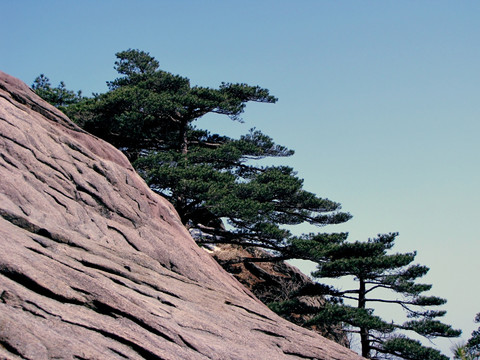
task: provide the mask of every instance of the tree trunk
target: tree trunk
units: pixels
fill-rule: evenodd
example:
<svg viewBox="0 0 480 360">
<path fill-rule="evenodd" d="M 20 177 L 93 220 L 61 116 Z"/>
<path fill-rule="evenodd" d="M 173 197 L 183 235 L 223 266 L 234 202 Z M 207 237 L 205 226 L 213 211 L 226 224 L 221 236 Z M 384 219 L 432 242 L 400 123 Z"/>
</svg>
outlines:
<svg viewBox="0 0 480 360">
<path fill-rule="evenodd" d="M 187 134 L 188 130 L 188 124 L 186 120 L 181 120 L 181 122 L 179 132 L 179 138 L 180 152 L 185 156 L 188 152 L 188 138 Z"/>
<path fill-rule="evenodd" d="M 370 357 L 370 351 L 369 336 L 368 329 L 360 326 L 360 338 L 362 350 L 362 357 L 369 359 Z M 359 283 L 360 283 L 359 287 L 358 308 L 361 309 L 365 309 L 366 305 L 366 287 L 364 279 L 359 278 Z"/>
</svg>

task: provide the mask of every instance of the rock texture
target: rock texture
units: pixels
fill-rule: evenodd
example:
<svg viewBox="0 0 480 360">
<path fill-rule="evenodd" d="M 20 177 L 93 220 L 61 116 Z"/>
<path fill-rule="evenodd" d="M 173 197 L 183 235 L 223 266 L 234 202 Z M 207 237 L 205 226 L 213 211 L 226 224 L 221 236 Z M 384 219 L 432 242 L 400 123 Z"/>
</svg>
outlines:
<svg viewBox="0 0 480 360">
<path fill-rule="evenodd" d="M 245 247 L 234 245 L 217 245 L 212 249 L 211 254 L 224 269 L 231 274 L 243 285 L 249 290 L 261 301 L 266 304 L 273 302 L 278 302 L 287 300 L 292 292 L 296 291 L 305 286 L 313 283 L 311 279 L 295 267 L 290 265 L 283 261 L 273 262 L 250 262 L 242 260 L 250 258 L 261 258 L 272 257 L 268 253 L 261 249 L 252 247 Z M 319 302 L 324 302 L 324 300 L 319 300 Z"/>
<path fill-rule="evenodd" d="M 219 245 L 214 247 L 211 252 L 213 256 L 225 270 L 233 275 L 236 279 L 256 296 L 259 300 L 268 305 L 273 302 L 280 302 L 292 299 L 292 293 L 313 284 L 312 280 L 298 269 L 284 261 L 272 262 L 255 262 L 241 261 L 250 258 L 263 258 L 272 256 L 265 251 L 258 248 L 248 247 L 243 247 L 235 245 Z M 349 340 L 344 331 L 338 326 L 328 326 L 320 327 L 316 326 L 306 327 L 317 332 L 323 336 L 347 347 L 349 346 Z M 325 302 L 325 298 L 321 296 L 301 296 L 296 298 L 299 302 L 311 307 L 318 308 L 324 306 Z M 294 313 L 296 312 L 280 316 L 298 325 L 303 325 L 307 321 L 311 319 L 313 315 Z"/>
<path fill-rule="evenodd" d="M 84 132 L 73 124 L 62 114 L 36 96 L 25 84 L 10 76 L 0 72 L 0 359 L 289 359 L 361 359 L 358 355 L 314 333 L 296 326 L 276 316 L 215 262 L 210 255 L 198 247 L 181 224 L 175 211 L 165 200 L 151 192 L 121 153 L 108 144 Z"/>
</svg>

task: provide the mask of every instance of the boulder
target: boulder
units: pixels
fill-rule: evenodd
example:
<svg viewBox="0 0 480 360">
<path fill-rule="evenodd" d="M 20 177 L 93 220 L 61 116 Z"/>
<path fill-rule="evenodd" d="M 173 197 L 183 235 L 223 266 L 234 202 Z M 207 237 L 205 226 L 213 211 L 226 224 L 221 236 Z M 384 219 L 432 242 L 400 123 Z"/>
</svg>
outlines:
<svg viewBox="0 0 480 360">
<path fill-rule="evenodd" d="M 223 359 L 361 359 L 357 354 L 311 331 L 298 327 L 275 315 L 236 280 L 221 268 L 209 254 L 197 246 L 169 203 L 151 191 L 120 151 L 109 144 L 83 131 L 56 109 L 37 97 L 29 87 L 17 79 L 0 71 L 0 359 Z"/>
</svg>

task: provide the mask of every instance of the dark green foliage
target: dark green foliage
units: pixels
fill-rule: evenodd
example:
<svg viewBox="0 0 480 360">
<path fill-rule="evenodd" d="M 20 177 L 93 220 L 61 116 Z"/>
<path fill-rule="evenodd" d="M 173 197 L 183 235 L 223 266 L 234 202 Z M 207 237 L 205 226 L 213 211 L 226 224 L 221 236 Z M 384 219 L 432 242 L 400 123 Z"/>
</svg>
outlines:
<svg viewBox="0 0 480 360">
<path fill-rule="evenodd" d="M 293 298 L 282 302 L 273 302 L 267 305 L 270 309 L 278 314 L 283 316 L 287 316 L 293 313 L 298 314 L 306 314 L 310 313 L 316 309 L 309 307 L 303 303 L 301 303 L 297 298 Z"/>
<path fill-rule="evenodd" d="M 65 111 L 68 106 L 75 104 L 83 100 L 83 98 L 80 91 L 76 92 L 66 89 L 65 83 L 63 81 L 56 87 L 52 87 L 49 78 L 42 74 L 37 77 L 32 85 L 32 89 L 36 92 L 35 93 L 51 104 L 63 111 Z"/>
<path fill-rule="evenodd" d="M 468 346 L 473 349 L 474 349 L 478 352 L 480 352 L 480 326 L 477 330 L 473 331 L 471 337 L 468 342 Z M 475 322 L 478 323 L 480 323 L 480 313 L 478 313 L 475 318 Z"/>
<path fill-rule="evenodd" d="M 294 240 L 293 235 L 281 225 L 294 225 L 306 222 L 316 225 L 332 224 L 348 220 L 350 215 L 338 212 L 340 205 L 327 199 L 322 199 L 303 189 L 303 181 L 297 177 L 291 168 L 282 166 L 258 167 L 250 164 L 254 161 L 271 156 L 289 156 L 292 152 L 273 143 L 272 139 L 255 129 L 237 140 L 217 137 L 213 139 L 208 133 L 203 134 L 205 139 L 197 137 L 192 141 L 187 154 L 172 150 L 168 151 L 154 151 L 136 161 L 135 165 L 153 189 L 169 199 L 175 206 L 185 224 L 201 230 L 205 237 L 196 239 L 200 242 L 246 243 L 274 250 L 285 252 Z M 219 222 L 207 223 L 213 219 L 223 219 L 230 225 L 228 231 L 224 227 L 213 226 Z M 210 147 L 206 143 L 218 145 Z M 199 134 L 199 130 L 191 132 Z"/>
<path fill-rule="evenodd" d="M 336 236 L 322 238 L 317 235 L 311 235 L 303 245 L 302 251 L 310 253 L 310 259 L 318 262 L 317 270 L 311 274 L 317 278 L 336 278 L 351 277 L 356 280 L 357 285 L 349 289 L 342 289 L 324 285 L 317 285 L 301 290 L 293 295 L 300 296 L 325 294 L 330 302 L 324 307 L 316 310 L 308 325 L 315 324 L 321 326 L 340 324 L 359 334 L 362 348 L 362 356 L 374 359 L 387 358 L 390 354 L 404 359 L 447 359 L 436 350 L 425 347 L 419 342 L 410 339 L 404 335 L 412 332 L 428 338 L 441 337 L 457 337 L 461 332 L 435 319 L 444 315 L 446 311 L 436 311 L 425 309 L 425 307 L 442 305 L 447 301 L 439 297 L 422 295 L 431 289 L 431 285 L 415 283 L 417 279 L 428 273 L 428 267 L 412 263 L 417 253 L 390 253 L 398 233 L 383 234 L 364 242 L 347 242 L 346 237 Z M 373 303 L 385 303 L 399 306 L 406 311 L 409 320 L 403 323 L 388 322 L 374 314 Z M 295 306 L 295 301 L 288 304 L 277 304 L 272 308 L 285 310 L 285 306 Z M 378 298 L 372 295 L 380 289 L 384 290 Z M 355 306 L 349 305 L 343 301 L 351 301 Z M 314 245 L 313 239 L 318 239 L 318 245 Z M 386 296 L 385 289 L 391 294 Z"/>
<path fill-rule="evenodd" d="M 144 149 L 167 149 L 178 146 L 179 129 L 178 120 L 171 118 L 178 106 L 174 97 L 175 91 L 186 91 L 183 89 L 189 87 L 188 79 L 162 72 L 154 75 L 157 81 L 153 84 L 141 80 L 146 74 L 135 76 L 139 80 L 124 79 L 122 78 L 115 82 L 122 83 L 126 81 L 127 85 L 113 87 L 111 91 L 97 96 L 95 100 L 91 102 L 89 107 L 90 117 L 77 119 L 86 130 L 108 141 L 117 147 L 128 150 L 127 154 L 136 154 Z M 165 91 L 161 90 L 162 86 Z"/>
<path fill-rule="evenodd" d="M 411 330 L 427 338 L 442 337 L 458 337 L 460 334 L 458 330 L 454 330 L 451 326 L 443 323 L 437 320 L 435 320 L 427 318 L 420 320 L 414 320 L 405 322 L 400 328 L 407 330 Z"/>
<path fill-rule="evenodd" d="M 470 338 L 464 347 L 464 350 L 469 359 L 479 359 L 480 357 L 480 326 L 478 329 L 473 331 Z M 480 323 L 480 313 L 478 313 L 475 318 L 475 323 Z"/>
<path fill-rule="evenodd" d="M 224 114 L 234 120 L 241 120 L 240 116 L 244 110 L 246 103 L 252 101 L 270 103 L 276 102 L 276 98 L 270 95 L 267 89 L 245 84 L 237 84 L 223 83 L 216 89 L 191 85 L 189 79 L 159 69 L 159 63 L 146 52 L 130 49 L 116 54 L 118 60 L 115 69 L 123 76 L 108 83 L 110 91 L 97 97 L 91 108 L 92 117 L 82 122 L 85 129 L 119 147 L 128 148 L 128 153 L 137 155 L 141 150 L 160 150 L 171 149 L 187 153 L 191 141 L 188 137 L 190 123 L 208 113 Z"/>
<path fill-rule="evenodd" d="M 128 51 L 123 51 L 116 54 L 118 61 L 115 62 L 115 68 L 119 74 L 125 75 L 127 77 L 121 79 L 127 80 L 137 75 L 149 74 L 151 75 L 155 73 L 159 66 L 159 62 L 157 61 L 151 56 L 147 52 L 136 50 L 137 51 L 127 50 Z M 114 82 L 110 82 L 110 88 L 113 88 L 122 85 Z"/>
<path fill-rule="evenodd" d="M 410 339 L 403 336 L 395 336 L 390 338 L 382 343 L 382 348 L 380 349 L 380 353 L 391 354 L 397 357 L 402 359 L 413 360 L 448 360 L 449 358 L 442 354 L 438 350 L 422 345 L 419 341 Z"/>
<path fill-rule="evenodd" d="M 346 327 L 352 326 L 360 328 L 365 327 L 369 327 L 374 328 L 384 333 L 388 333 L 394 330 L 394 326 L 378 317 L 373 314 L 373 309 L 358 308 L 346 305 L 342 303 L 329 302 L 319 312 L 317 308 L 317 314 L 305 325 L 313 325 L 334 324 L 340 322 Z"/>
</svg>

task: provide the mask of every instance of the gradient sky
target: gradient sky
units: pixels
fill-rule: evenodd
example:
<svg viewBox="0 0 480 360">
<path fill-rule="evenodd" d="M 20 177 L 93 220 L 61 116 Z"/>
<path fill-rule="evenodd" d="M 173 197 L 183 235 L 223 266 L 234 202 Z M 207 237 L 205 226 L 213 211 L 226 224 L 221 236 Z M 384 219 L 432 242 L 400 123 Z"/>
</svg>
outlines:
<svg viewBox="0 0 480 360">
<path fill-rule="evenodd" d="M 473 318 L 480 309 L 479 263 L 480 145 L 480 1 L 389 1 L 255 0 L 233 1 L 186 0 L 156 1 L 88 0 L 76 1 L 0 0 L 0 69 L 30 84 L 41 73 L 46 74 L 55 86 L 63 79 L 69 89 L 82 90 L 86 95 L 107 90 L 105 82 L 117 77 L 113 67 L 116 52 L 132 48 L 148 51 L 159 61 L 163 70 L 189 77 L 193 84 L 216 87 L 222 82 L 242 82 L 267 88 L 280 99 L 277 104 L 248 104 L 243 125 L 218 116 L 200 120 L 197 125 L 236 137 L 255 126 L 295 151 L 294 156 L 282 162 L 294 167 L 305 181 L 305 189 L 339 202 L 355 217 L 344 225 L 324 228 L 319 231 L 349 231 L 351 240 L 365 240 L 379 233 L 398 231 L 397 251 L 418 251 L 417 261 L 432 268 L 424 280 L 434 285 L 432 294 L 448 298 L 446 322 L 464 331 L 462 338 L 467 339 L 474 328 Z M 449 351 L 452 341 L 434 341 L 444 351 Z M 318 230 L 302 227 L 299 231 L 309 232 Z"/>
</svg>

